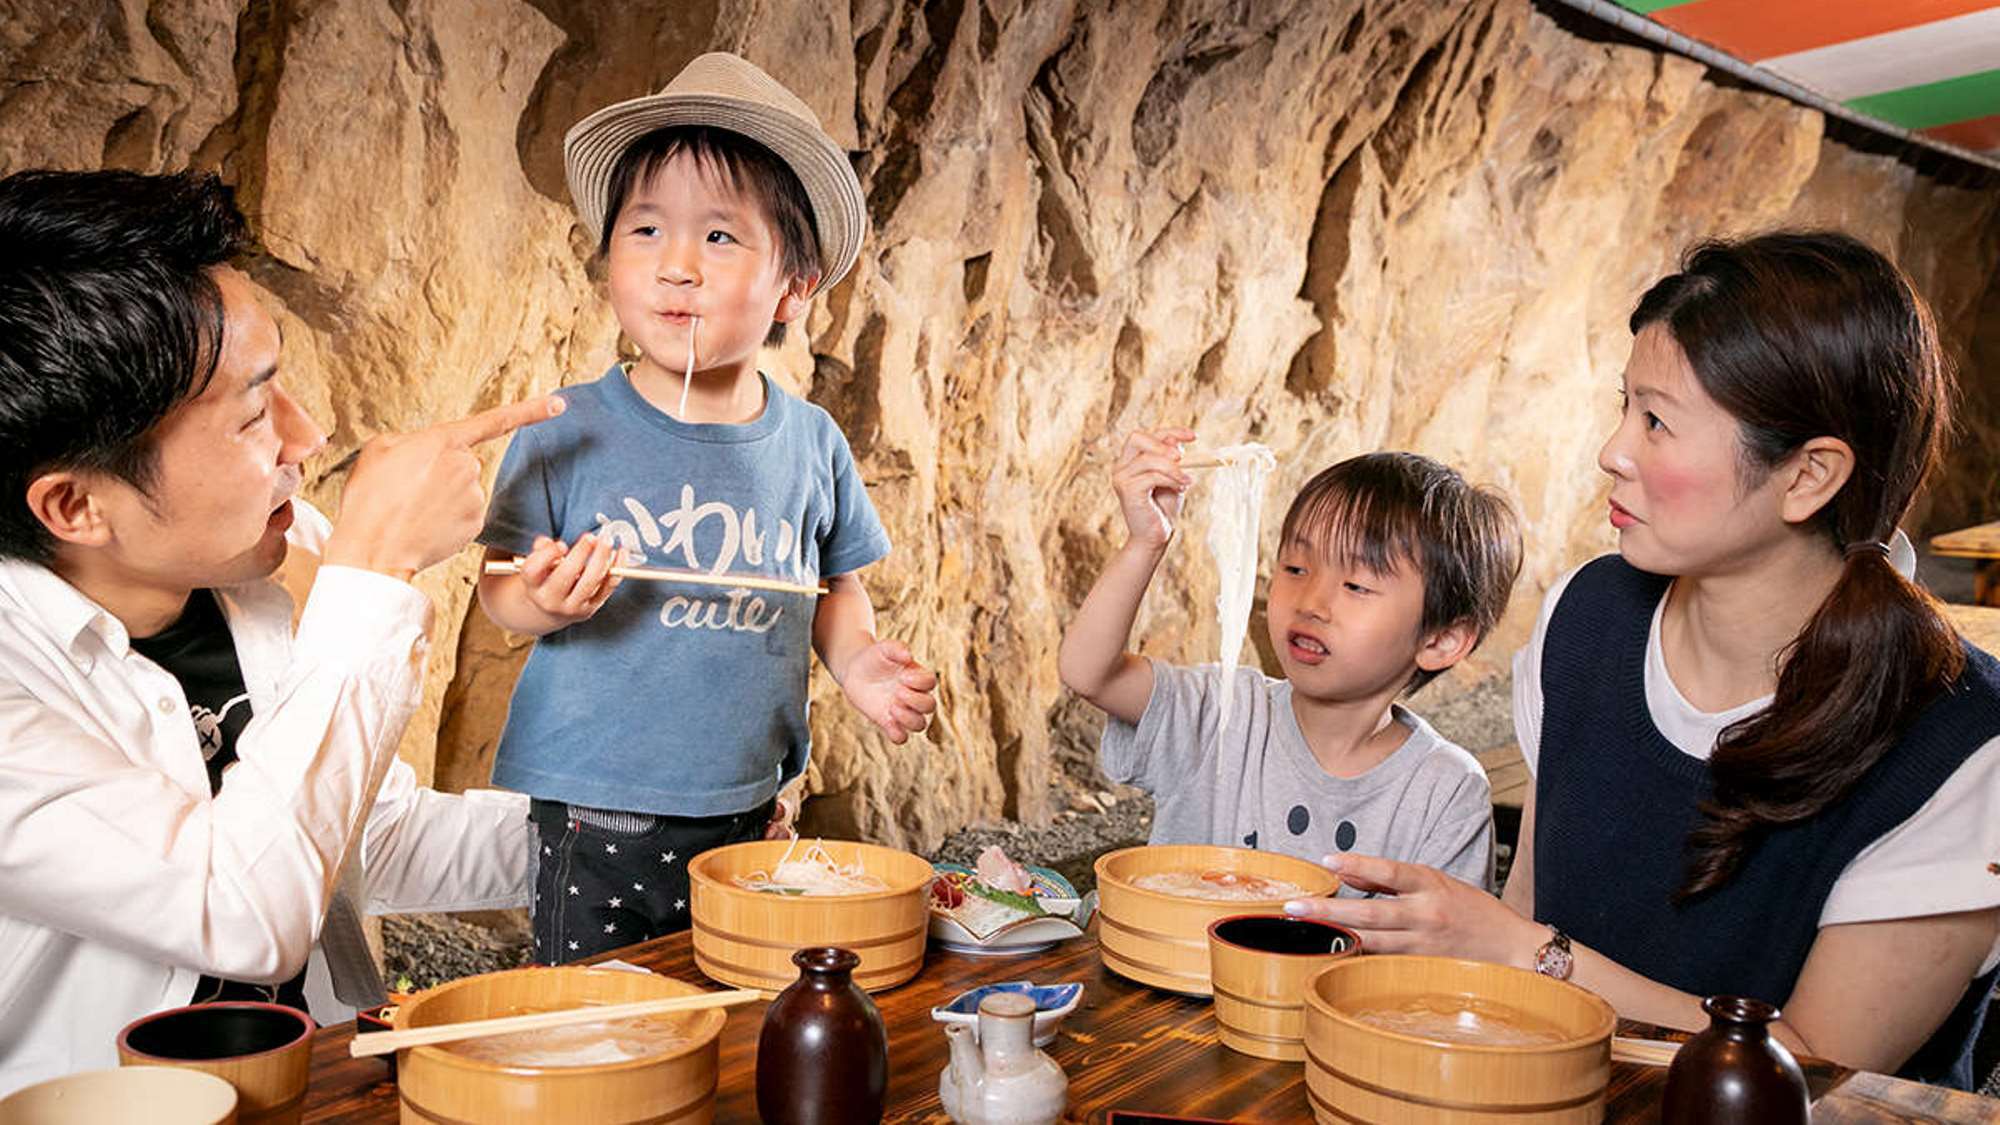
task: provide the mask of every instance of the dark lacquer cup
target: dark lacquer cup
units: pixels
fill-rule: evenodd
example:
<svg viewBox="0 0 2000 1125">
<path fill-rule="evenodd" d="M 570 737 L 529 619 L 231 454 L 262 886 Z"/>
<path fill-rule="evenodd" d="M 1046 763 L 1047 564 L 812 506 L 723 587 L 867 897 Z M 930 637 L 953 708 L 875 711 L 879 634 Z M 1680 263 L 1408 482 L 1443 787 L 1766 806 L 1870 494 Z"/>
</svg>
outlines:
<svg viewBox="0 0 2000 1125">
<path fill-rule="evenodd" d="M 1307 982 L 1334 962 L 1361 952 L 1361 940 L 1353 931 L 1330 923 L 1281 915 L 1252 914 L 1221 918 L 1208 927 L 1211 978 L 1220 1042 L 1234 1050 L 1262 1058 L 1296 1061 L 1304 1059 L 1304 1007 Z"/>
<path fill-rule="evenodd" d="M 121 1065 L 182 1067 L 202 1071 L 227 1080 L 239 1093 L 238 1120 L 246 1125 L 290 1125 L 300 1120 L 307 1083 L 311 1043 L 316 1026 L 309 1016 L 292 1008 L 269 1003 L 227 1001 L 172 1009 L 136 1019 L 120 1032 L 116 1043 Z"/>
</svg>

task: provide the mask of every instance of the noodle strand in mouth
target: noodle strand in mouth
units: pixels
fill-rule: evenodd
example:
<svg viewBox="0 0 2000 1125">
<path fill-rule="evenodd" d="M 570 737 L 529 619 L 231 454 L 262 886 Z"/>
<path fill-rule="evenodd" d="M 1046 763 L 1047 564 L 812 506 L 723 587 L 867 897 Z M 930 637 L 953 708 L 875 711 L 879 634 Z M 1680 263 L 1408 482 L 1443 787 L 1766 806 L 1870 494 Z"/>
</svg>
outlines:
<svg viewBox="0 0 2000 1125">
<path fill-rule="evenodd" d="M 695 374 L 696 352 L 696 338 L 701 318 L 696 315 L 691 317 L 689 327 L 687 357 L 683 378 L 683 386 L 678 409 L 678 420 L 686 423 L 689 389 Z"/>
</svg>

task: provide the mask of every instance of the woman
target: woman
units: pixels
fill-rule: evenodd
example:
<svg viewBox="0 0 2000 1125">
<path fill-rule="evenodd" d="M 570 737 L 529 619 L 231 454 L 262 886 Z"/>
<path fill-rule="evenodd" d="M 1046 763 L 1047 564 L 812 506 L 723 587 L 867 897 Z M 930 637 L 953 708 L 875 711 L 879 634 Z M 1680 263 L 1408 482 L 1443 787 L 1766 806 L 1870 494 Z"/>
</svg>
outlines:
<svg viewBox="0 0 2000 1125">
<path fill-rule="evenodd" d="M 1605 997 L 1626 1017 L 1682 1028 L 1704 1027 L 1703 995 L 1757 995 L 1785 1009 L 1776 1033 L 1794 1049 L 1858 1067 L 1968 1087 L 1971 1045 L 2000 954 L 2000 784 L 2000 665 L 1962 642 L 1910 576 L 1913 558 L 1896 526 L 1935 461 L 1953 390 L 1927 309 L 1893 264 L 1842 234 L 1784 233 L 1699 247 L 1638 303 L 1621 422 L 1600 453 L 1620 552 L 1583 566 L 1550 591 L 1532 641 L 1515 660 L 1515 726 L 1536 784 L 1526 804 L 1517 861 L 1501 901 L 1429 869 L 1347 854 L 1327 860 L 1350 884 L 1388 897 L 1294 903 L 1287 908 L 1358 928 L 1370 950 L 1466 955 L 1565 976 Z"/>
</svg>

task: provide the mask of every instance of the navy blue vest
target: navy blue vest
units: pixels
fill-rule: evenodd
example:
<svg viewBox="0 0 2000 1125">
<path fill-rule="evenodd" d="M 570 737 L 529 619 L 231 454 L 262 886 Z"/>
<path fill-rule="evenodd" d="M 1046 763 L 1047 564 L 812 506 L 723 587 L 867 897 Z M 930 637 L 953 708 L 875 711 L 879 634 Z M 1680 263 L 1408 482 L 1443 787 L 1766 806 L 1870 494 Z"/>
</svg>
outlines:
<svg viewBox="0 0 2000 1125">
<path fill-rule="evenodd" d="M 1636 570 L 1615 554 L 1588 563 L 1571 581 L 1552 615 L 1543 646 L 1544 709 L 1536 784 L 1534 887 L 1537 918 L 1644 976 L 1698 996 L 1737 994 L 1785 1003 L 1815 939 L 1822 906 L 1840 874 L 1862 849 L 1913 815 L 1973 752 L 2000 732 L 2000 664 L 1970 645 L 1962 680 L 1925 710 L 1847 797 L 1807 821 L 1766 831 L 1730 882 L 1692 903 L 1677 907 L 1671 899 L 1686 865 L 1685 842 L 1711 786 L 1705 762 L 1682 753 L 1654 726 L 1645 699 L 1644 672 L 1650 622 L 1670 580 Z M 1937 1034 L 1905 1065 L 1902 1076 L 1970 1088 L 1972 1042 L 1995 980 L 1990 974 L 1973 985 Z"/>
</svg>

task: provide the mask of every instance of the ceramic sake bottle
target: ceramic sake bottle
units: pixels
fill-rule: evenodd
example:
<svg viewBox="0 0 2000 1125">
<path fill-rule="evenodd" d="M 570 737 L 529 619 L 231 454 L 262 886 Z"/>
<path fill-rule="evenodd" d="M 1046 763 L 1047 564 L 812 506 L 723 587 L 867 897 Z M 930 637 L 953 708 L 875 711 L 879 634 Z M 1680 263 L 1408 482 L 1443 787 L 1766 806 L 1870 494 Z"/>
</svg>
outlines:
<svg viewBox="0 0 2000 1125">
<path fill-rule="evenodd" d="M 1067 1102 L 1067 1080 L 1059 1065 L 1033 1044 L 1034 1001 L 1018 992 L 988 995 L 979 1005 L 976 1030 L 963 1024 L 946 1025 L 952 1061 L 940 1075 L 940 1098 L 946 1113 L 956 1125 L 1052 1125 L 1060 1119 Z"/>
<path fill-rule="evenodd" d="M 1810 1119 L 1809 1093 L 1802 1071 L 1787 1047 L 1770 1035 L 1768 1025 L 1779 1017 L 1779 1009 L 1767 1002 L 1741 997 L 1718 996 L 1705 999 L 1703 1006 L 1711 1018 L 1710 1026 L 1680 1048 L 1668 1072 L 1662 1106 L 1662 1125 L 1802 1125 Z"/>
<path fill-rule="evenodd" d="M 781 993 L 767 1010 L 759 1038 L 756 1062 L 756 1096 L 759 1115 L 767 1125 L 866 1125 L 882 1118 L 888 1073 L 886 1028 L 872 1000 L 850 977 L 860 960 L 854 952 L 832 946 L 800 949 L 791 959 L 801 969 L 798 979 Z"/>
</svg>

